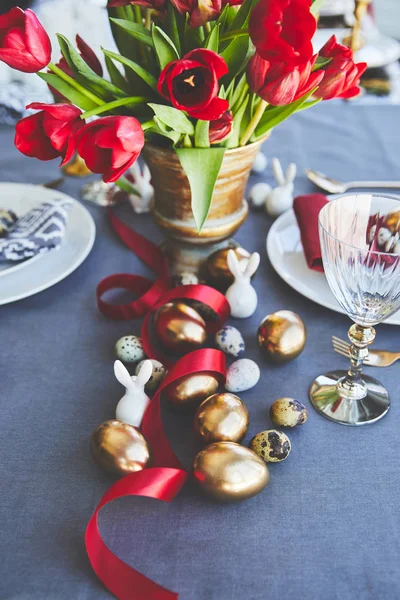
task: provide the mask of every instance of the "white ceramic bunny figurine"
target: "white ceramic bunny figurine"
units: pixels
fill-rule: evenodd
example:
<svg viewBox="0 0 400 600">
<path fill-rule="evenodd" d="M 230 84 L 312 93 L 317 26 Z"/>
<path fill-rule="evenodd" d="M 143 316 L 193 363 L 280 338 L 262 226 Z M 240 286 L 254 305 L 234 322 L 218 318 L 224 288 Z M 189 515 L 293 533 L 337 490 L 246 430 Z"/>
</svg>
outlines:
<svg viewBox="0 0 400 600">
<path fill-rule="evenodd" d="M 254 313 L 257 307 L 258 300 L 256 291 L 251 284 L 250 279 L 257 269 L 260 263 L 260 256 L 257 252 L 252 254 L 244 270 L 241 269 L 240 264 L 234 251 L 230 250 L 227 258 L 228 266 L 235 279 L 234 283 L 229 287 L 226 293 L 226 297 L 230 305 L 232 316 L 238 318 L 248 318 Z"/>
<path fill-rule="evenodd" d="M 145 411 L 150 401 L 143 389 L 151 377 L 153 368 L 152 363 L 149 359 L 145 361 L 137 376 L 131 376 L 126 368 L 121 361 L 116 360 L 114 364 L 114 372 L 117 379 L 126 389 L 126 393 L 119 402 L 116 409 L 116 419 L 137 427 L 140 427 Z"/>
<path fill-rule="evenodd" d="M 279 186 L 273 189 L 266 199 L 265 207 L 268 214 L 274 217 L 276 217 L 292 207 L 293 203 L 294 181 L 296 176 L 297 170 L 295 163 L 291 163 L 288 167 L 285 176 L 284 174 L 280 162 L 276 157 L 272 161 L 272 167 L 273 173 Z"/>
<path fill-rule="evenodd" d="M 151 183 L 151 174 L 149 168 L 145 163 L 142 171 L 139 165 L 136 161 L 130 170 L 134 178 L 133 186 L 140 196 L 132 194 L 129 195 L 129 200 L 135 212 L 139 214 L 149 212 L 151 208 L 151 204 L 154 194 L 154 189 Z"/>
</svg>

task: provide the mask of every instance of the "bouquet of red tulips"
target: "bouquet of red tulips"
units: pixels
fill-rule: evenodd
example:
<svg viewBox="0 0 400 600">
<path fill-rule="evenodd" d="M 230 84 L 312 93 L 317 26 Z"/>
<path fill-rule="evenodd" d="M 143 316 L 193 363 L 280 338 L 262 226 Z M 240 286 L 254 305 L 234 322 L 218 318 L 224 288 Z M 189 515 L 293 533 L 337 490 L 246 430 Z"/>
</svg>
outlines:
<svg viewBox="0 0 400 600">
<path fill-rule="evenodd" d="M 51 63 L 51 46 L 49 37 L 32 11 L 15 8 L 0 18 L 0 60 L 21 71 L 36 73 L 51 87 L 55 104 L 34 103 L 27 107 L 38 111 L 17 123 L 15 144 L 22 153 L 43 160 L 60 157 L 65 164 L 77 151 L 91 171 L 102 174 L 105 182 L 120 181 L 123 188 L 123 174 L 137 159 L 146 141 L 159 145 L 168 145 L 175 149 L 191 186 L 193 211 L 199 231 L 207 217 L 217 176 L 226 150 L 260 140 L 273 128 L 294 113 L 312 106 L 321 100 L 352 97 L 359 93 L 358 83 L 367 65 L 354 63 L 352 51 L 331 38 L 318 54 L 314 54 L 311 41 L 316 29 L 312 0 L 110 0 L 108 8 L 111 26 L 119 53 L 104 49 L 107 77 L 98 58 L 78 35 L 76 47 L 62 35 L 58 36 L 62 57 L 57 64 Z"/>
</svg>

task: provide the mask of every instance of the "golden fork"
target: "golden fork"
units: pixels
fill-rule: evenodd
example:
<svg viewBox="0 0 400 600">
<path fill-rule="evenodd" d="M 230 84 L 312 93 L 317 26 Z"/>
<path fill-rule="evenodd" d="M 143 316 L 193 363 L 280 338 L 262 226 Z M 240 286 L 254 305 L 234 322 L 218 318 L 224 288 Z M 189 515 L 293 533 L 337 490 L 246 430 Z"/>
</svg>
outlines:
<svg viewBox="0 0 400 600">
<path fill-rule="evenodd" d="M 400 359 L 400 353 L 391 352 L 382 350 L 369 350 L 369 354 L 364 361 L 365 366 L 378 367 L 386 367 L 390 366 L 398 360 Z M 348 358 L 350 355 L 350 350 L 351 344 L 335 336 L 332 336 L 332 344 L 335 352 Z"/>
</svg>

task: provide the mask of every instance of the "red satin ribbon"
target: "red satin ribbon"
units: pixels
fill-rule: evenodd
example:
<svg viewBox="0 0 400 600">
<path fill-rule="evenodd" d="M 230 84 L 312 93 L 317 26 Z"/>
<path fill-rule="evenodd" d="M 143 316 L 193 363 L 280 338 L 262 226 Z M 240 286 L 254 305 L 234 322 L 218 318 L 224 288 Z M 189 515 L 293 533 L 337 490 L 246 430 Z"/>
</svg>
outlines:
<svg viewBox="0 0 400 600">
<path fill-rule="evenodd" d="M 187 479 L 187 473 L 181 470 L 162 468 L 151 468 L 125 476 L 108 489 L 90 520 L 86 530 L 85 543 L 90 562 L 96 574 L 108 590 L 119 600 L 177 600 L 178 594 L 168 590 L 159 585 L 137 571 L 116 556 L 107 546 L 101 537 L 98 525 L 98 513 L 103 506 L 119 498 L 129 496 L 143 496 L 169 502 L 175 498 Z"/>
<path fill-rule="evenodd" d="M 180 359 L 166 376 L 156 394 L 148 406 L 142 424 L 142 431 L 150 445 L 152 452 L 154 466 L 165 466 L 177 468 L 183 468 L 171 447 L 164 429 L 161 417 L 161 410 L 160 401 L 162 391 L 177 380 L 187 375 L 200 372 L 209 372 L 215 375 L 219 380 L 221 384 L 225 382 L 226 372 L 226 361 L 225 356 L 221 351 L 214 349 L 203 349 L 188 354 Z"/>
<path fill-rule="evenodd" d="M 181 378 L 194 373 L 211 372 L 223 383 L 226 375 L 225 355 L 218 350 L 209 348 L 193 352 L 183 357 L 172 367 L 148 407 L 143 419 L 142 430 L 152 450 L 153 467 L 127 476 L 117 482 L 106 492 L 91 518 L 87 527 L 85 541 L 90 563 L 102 583 L 120 600 L 177 600 L 177 594 L 162 587 L 134 569 L 113 554 L 102 539 L 98 525 L 98 513 L 105 504 L 122 497 L 131 496 L 144 496 L 165 501 L 172 501 L 184 484 L 188 475 L 183 469 L 170 444 L 163 427 L 160 404 L 162 391 Z M 190 299 L 202 302 L 215 311 L 217 319 L 206 324 L 209 333 L 219 328 L 229 315 L 229 306 L 224 296 L 215 290 L 204 285 L 182 286 L 169 291 L 170 280 L 168 264 L 164 255 L 158 247 L 120 221 L 109 208 L 108 215 L 111 223 L 118 236 L 133 252 L 160 277 L 154 282 L 139 276 L 128 274 L 116 274 L 105 279 L 98 285 L 97 294 L 98 306 L 103 315 L 115 319 L 128 319 L 145 316 L 142 328 L 143 346 L 148 357 L 159 357 L 168 366 L 172 363 L 153 346 L 149 332 L 151 315 L 159 307 L 172 299 Z M 105 302 L 102 297 L 105 292 L 117 288 L 124 288 L 140 297 L 129 304 L 115 305 Z"/>
</svg>

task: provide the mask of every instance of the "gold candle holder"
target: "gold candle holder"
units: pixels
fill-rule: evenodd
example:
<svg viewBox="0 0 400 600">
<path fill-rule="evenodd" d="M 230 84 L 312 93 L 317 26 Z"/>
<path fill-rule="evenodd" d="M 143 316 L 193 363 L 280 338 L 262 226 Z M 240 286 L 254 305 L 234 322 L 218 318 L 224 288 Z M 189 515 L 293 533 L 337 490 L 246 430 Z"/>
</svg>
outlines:
<svg viewBox="0 0 400 600">
<path fill-rule="evenodd" d="M 343 40 L 344 44 L 348 46 L 355 52 L 359 50 L 363 46 L 362 33 L 362 22 L 367 13 L 369 4 L 370 5 L 373 0 L 355 0 L 355 9 L 354 11 L 355 21 L 353 26 L 351 35 Z"/>
</svg>

